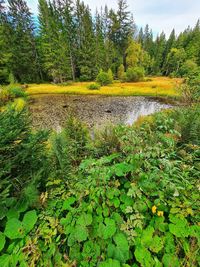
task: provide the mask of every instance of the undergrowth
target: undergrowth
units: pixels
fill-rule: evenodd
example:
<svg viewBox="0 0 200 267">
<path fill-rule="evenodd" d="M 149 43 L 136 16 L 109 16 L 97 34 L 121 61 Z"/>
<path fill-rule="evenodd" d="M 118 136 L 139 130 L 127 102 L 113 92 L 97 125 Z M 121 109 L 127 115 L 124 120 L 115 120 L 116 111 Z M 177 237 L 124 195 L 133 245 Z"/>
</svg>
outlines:
<svg viewBox="0 0 200 267">
<path fill-rule="evenodd" d="M 58 134 L 52 132 L 48 138 L 45 132 L 32 133 L 26 110 L 16 110 L 16 106 L 12 106 L 0 112 L 0 194 L 1 198 L 0 221 L 0 265 L 5 267 L 24 266 L 113 267 L 196 266 L 200 263 L 199 252 L 200 237 L 199 216 L 200 137 L 199 133 L 200 125 L 199 115 L 200 107 L 196 105 L 186 109 L 182 109 L 160 113 L 140 121 L 134 126 L 117 126 L 113 128 L 109 127 L 103 132 L 91 140 L 86 128 L 74 118 L 69 118 L 64 129 Z"/>
</svg>

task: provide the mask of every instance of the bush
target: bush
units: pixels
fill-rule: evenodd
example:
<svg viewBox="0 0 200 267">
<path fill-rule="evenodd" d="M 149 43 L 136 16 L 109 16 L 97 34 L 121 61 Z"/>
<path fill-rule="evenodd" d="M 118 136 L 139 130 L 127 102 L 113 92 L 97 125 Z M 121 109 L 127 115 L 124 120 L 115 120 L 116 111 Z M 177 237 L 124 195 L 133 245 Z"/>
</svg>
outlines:
<svg viewBox="0 0 200 267">
<path fill-rule="evenodd" d="M 119 80 L 123 82 L 126 81 L 127 78 L 126 75 L 125 71 L 124 66 L 125 65 L 121 64 L 118 69 L 118 71 L 117 75 Z"/>
<path fill-rule="evenodd" d="M 190 104 L 193 102 L 198 102 L 200 99 L 200 75 L 194 77 L 192 76 L 185 79 L 184 83 L 181 84 L 178 88 L 179 92 L 180 91 L 184 102 L 186 102 Z"/>
<path fill-rule="evenodd" d="M 90 90 L 98 90 L 102 87 L 100 85 L 96 83 L 93 83 L 87 86 L 89 87 L 86 87 Z"/>
<path fill-rule="evenodd" d="M 20 197 L 26 187 L 32 185 L 36 182 L 36 188 L 40 186 L 42 182 L 41 176 L 44 174 L 46 157 L 44 156 L 45 148 L 45 142 L 47 138 L 47 133 L 43 132 L 38 132 L 33 134 L 30 127 L 28 115 L 25 108 L 23 107 L 18 110 L 17 103 L 7 106 L 3 112 L 0 112 L 0 185 L 0 190 L 1 204 L 4 205 L 8 197 Z"/>
<path fill-rule="evenodd" d="M 183 77 L 187 77 L 193 75 L 191 76 L 198 75 L 199 72 L 200 74 L 200 70 L 197 64 L 192 60 L 188 60 L 181 66 L 180 71 L 180 75 Z"/>
<path fill-rule="evenodd" d="M 108 71 L 110 72 L 105 72 L 102 70 L 101 70 L 98 75 L 96 79 L 97 82 L 102 86 L 110 84 L 114 83 L 113 82 L 113 77 L 111 73 L 113 72 L 110 70 Z"/>
<path fill-rule="evenodd" d="M 7 86 L 9 87 L 3 88 L 0 92 L 0 105 L 4 105 L 9 101 L 11 101 L 16 98 L 25 98 L 27 96 L 26 91 L 25 93 L 21 87 L 14 86 L 16 87 L 11 86 Z"/>
<path fill-rule="evenodd" d="M 126 71 L 127 81 L 130 82 L 138 82 L 144 80 L 145 73 L 144 68 L 140 67 L 135 67 L 133 68 L 128 68 L 127 73 Z"/>
</svg>

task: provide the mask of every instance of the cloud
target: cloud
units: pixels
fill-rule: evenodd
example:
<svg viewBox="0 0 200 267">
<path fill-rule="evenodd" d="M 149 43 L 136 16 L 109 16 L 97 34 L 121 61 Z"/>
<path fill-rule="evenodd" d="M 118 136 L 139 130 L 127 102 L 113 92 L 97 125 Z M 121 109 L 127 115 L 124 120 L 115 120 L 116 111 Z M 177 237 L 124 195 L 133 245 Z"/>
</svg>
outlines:
<svg viewBox="0 0 200 267">
<path fill-rule="evenodd" d="M 147 23 L 153 29 L 154 33 L 159 33 L 164 31 L 168 36 L 174 27 L 177 33 L 178 33 L 186 29 L 189 25 L 193 27 L 197 21 L 200 17 L 200 0 L 145 0 L 127 0 L 130 9 L 134 16 L 136 24 L 144 27 Z M 84 2 L 90 6 L 92 12 L 95 12 L 96 8 L 100 9 L 101 5 L 102 6 L 108 5 L 108 7 L 116 9 L 117 7 L 117 0 L 84 0 Z M 31 9 L 33 13 L 37 13 L 38 0 L 26 0 Z"/>
</svg>

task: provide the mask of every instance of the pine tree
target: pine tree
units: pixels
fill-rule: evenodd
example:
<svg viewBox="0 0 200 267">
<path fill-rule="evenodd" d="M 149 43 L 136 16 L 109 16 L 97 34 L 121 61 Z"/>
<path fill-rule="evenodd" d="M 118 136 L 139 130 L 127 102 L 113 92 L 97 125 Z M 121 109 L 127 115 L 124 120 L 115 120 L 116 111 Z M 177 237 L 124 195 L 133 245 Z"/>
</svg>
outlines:
<svg viewBox="0 0 200 267">
<path fill-rule="evenodd" d="M 106 59 L 105 47 L 104 40 L 103 24 L 103 20 L 102 13 L 100 15 L 97 10 L 96 12 L 95 21 L 95 54 L 96 68 L 98 73 L 100 69 L 106 69 L 106 63 L 105 65 Z"/>
<path fill-rule="evenodd" d="M 77 0 L 76 3 L 76 17 L 77 39 L 77 66 L 78 76 L 79 76 L 81 80 L 85 81 L 86 80 L 91 80 L 95 78 L 96 77 L 95 60 L 95 35 L 93 27 L 92 15 L 91 15 L 89 7 Z"/>
<path fill-rule="evenodd" d="M 69 48 L 69 39 L 67 33 L 63 30 L 65 25 L 63 25 L 63 21 L 66 24 L 65 20 L 63 18 L 63 4 L 60 0 L 47 3 L 47 0 L 39 0 L 39 10 L 40 32 L 40 39 L 41 53 L 43 60 L 44 67 L 47 72 L 48 76 L 55 82 L 63 82 L 68 79 L 74 78 L 74 64 L 72 67 L 72 61 Z"/>
<path fill-rule="evenodd" d="M 165 50 L 166 44 L 166 37 L 164 32 L 163 32 L 158 36 L 157 37 L 155 41 L 155 50 L 154 54 L 153 59 L 152 73 L 157 75 L 161 75 L 161 69 L 163 65 L 163 55 Z"/>
<path fill-rule="evenodd" d="M 152 57 L 154 53 L 154 49 L 153 36 L 152 30 L 149 29 L 149 25 L 147 24 L 145 27 L 143 37 L 143 47 L 146 52 L 148 52 L 148 54 Z"/>
<path fill-rule="evenodd" d="M 10 65 L 10 70 L 18 81 L 23 82 L 30 82 L 38 80 L 38 75 L 36 65 L 36 50 L 34 36 L 34 26 L 32 16 L 28 7 L 24 0 L 8 0 L 8 19 L 11 29 L 9 41 L 9 46 L 11 50 L 12 55 Z"/>
<path fill-rule="evenodd" d="M 8 42 L 8 38 L 10 30 L 9 31 L 10 28 L 7 19 L 6 9 L 5 6 L 5 2 L 4 0 L 0 0 L 0 83 L 4 83 L 8 82 L 9 72 L 9 62 L 11 54 L 10 53 L 10 48 Z"/>
<path fill-rule="evenodd" d="M 163 53 L 163 62 L 162 67 L 164 75 L 166 73 L 166 69 L 167 59 L 168 55 L 171 50 L 171 49 L 175 47 L 176 36 L 175 35 L 175 30 L 173 29 L 169 37 L 169 38 L 166 43 L 165 49 Z"/>
</svg>

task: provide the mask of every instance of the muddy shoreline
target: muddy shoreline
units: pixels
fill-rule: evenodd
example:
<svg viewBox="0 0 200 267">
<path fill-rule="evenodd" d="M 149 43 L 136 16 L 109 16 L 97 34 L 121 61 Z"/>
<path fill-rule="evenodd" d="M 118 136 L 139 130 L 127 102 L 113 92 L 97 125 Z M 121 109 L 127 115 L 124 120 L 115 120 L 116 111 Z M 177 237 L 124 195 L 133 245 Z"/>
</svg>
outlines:
<svg viewBox="0 0 200 267">
<path fill-rule="evenodd" d="M 33 128 L 52 129 L 59 131 L 64 125 L 67 117 L 71 113 L 90 127 L 100 128 L 109 123 L 116 124 L 132 124 L 138 117 L 156 112 L 162 109 L 167 109 L 172 107 L 172 105 L 164 103 L 158 99 L 148 97 L 126 96 L 79 96 L 67 95 L 61 94 L 63 95 L 40 95 L 31 97 L 29 103 L 29 109 L 32 116 Z"/>
</svg>

